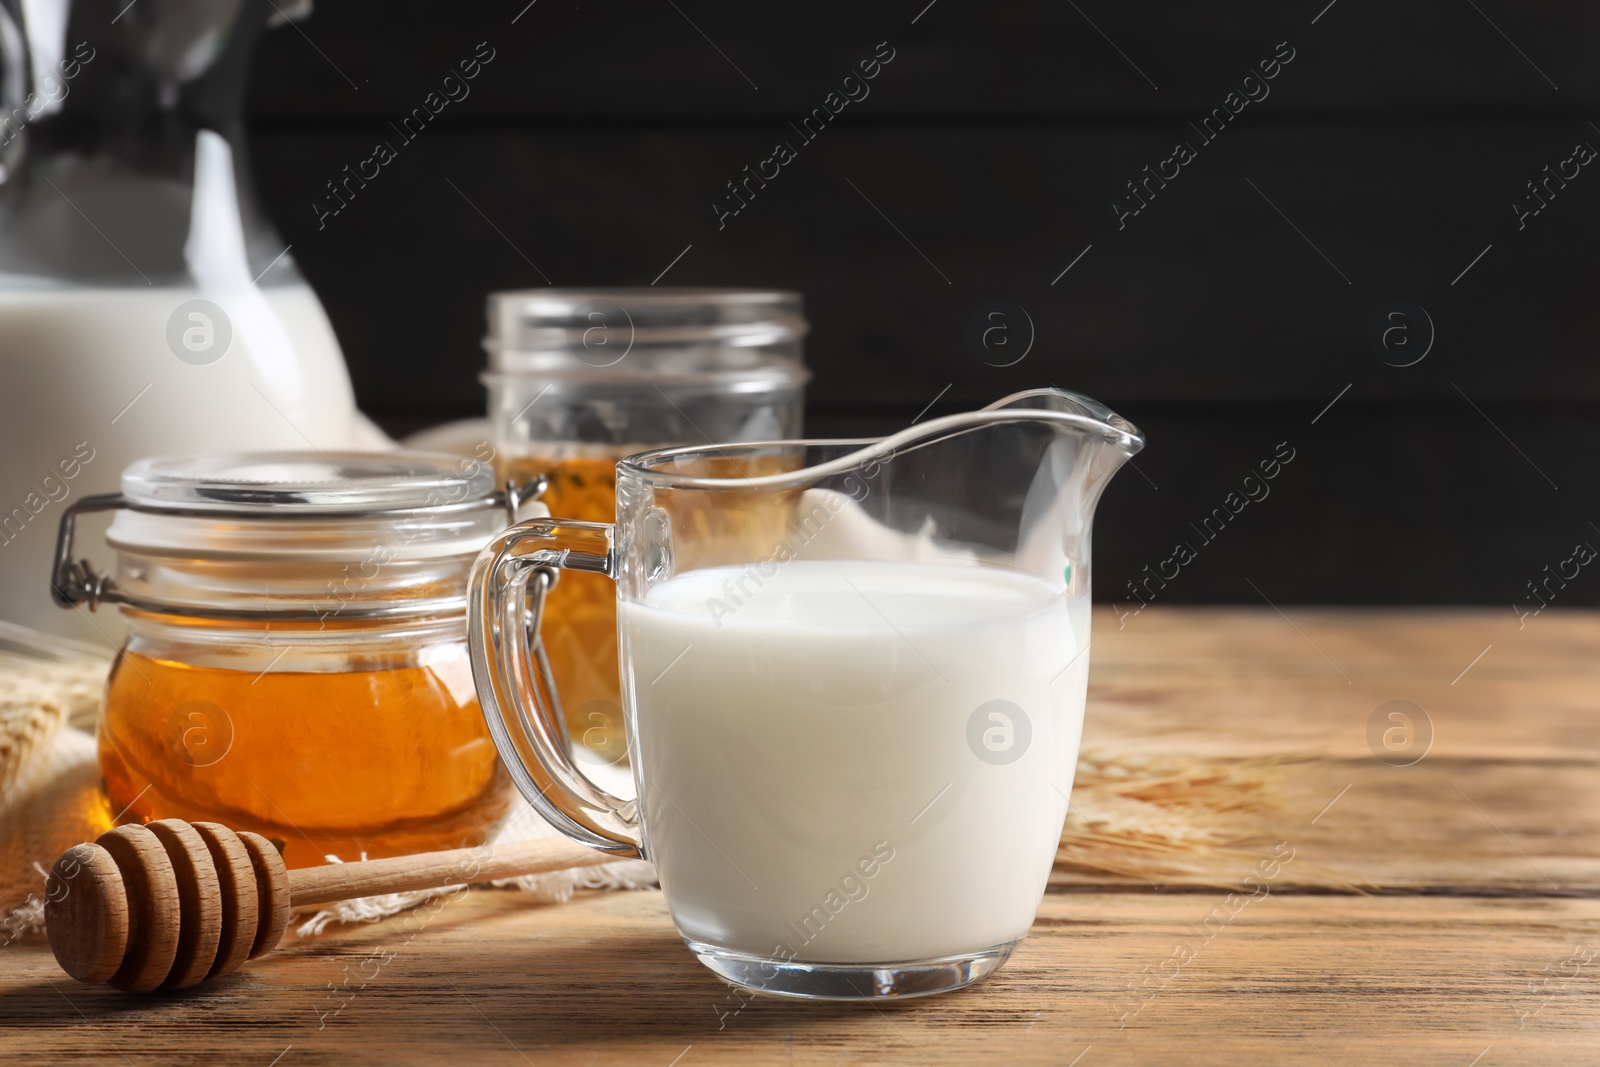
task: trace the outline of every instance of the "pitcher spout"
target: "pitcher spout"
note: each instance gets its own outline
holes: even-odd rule
[[[1082,395],[1053,387],[1046,387],[1014,393],[984,407],[985,411],[1019,410],[1024,411],[1048,411],[1076,416],[1088,422],[1079,424],[1085,432],[1096,433],[1120,455],[1118,466],[1144,448],[1145,439],[1137,427],[1102,403]]]
[[[990,404],[983,412],[1012,413],[1023,419],[1038,419],[1040,433],[1011,432],[1024,452],[1013,469],[1032,470],[1024,499],[1011,518],[1018,531],[1010,565],[1041,575],[1059,575],[1063,590],[1086,607],[1088,603],[1092,523],[1095,509],[1112,476],[1144,446],[1145,438],[1136,426],[1101,403],[1086,396],[1051,387],[1022,391]]]
[[[1083,395],[1052,387],[1022,391],[1001,399],[982,410],[1012,412],[1051,419],[1049,424],[1056,438],[1038,459],[1040,463],[1032,493],[1049,491],[1069,528],[1082,528],[1085,539],[1091,514],[1112,475],[1144,447],[1144,437],[1136,426],[1101,403]]]

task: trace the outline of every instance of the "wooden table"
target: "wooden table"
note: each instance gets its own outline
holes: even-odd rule
[[[971,990],[939,998],[873,1006],[805,1004],[739,996],[695,962],[677,940],[658,892],[590,894],[564,906],[527,906],[512,892],[472,891],[433,912],[297,941],[215,985],[175,997],[135,998],[66,980],[38,938],[0,948],[0,1048],[5,1062],[329,1064],[396,1062],[647,1064],[848,1063],[1164,1064],[1237,1063],[1477,1065],[1600,1062],[1600,786],[1595,770],[1600,700],[1600,615],[1548,611],[1519,628],[1512,611],[1160,610],[1152,607],[1119,630],[1115,617],[1098,616],[1086,742],[1129,750],[1215,755],[1314,753],[1327,758],[1296,766],[1283,816],[1261,830],[1296,853],[1266,895],[1228,912],[1226,887],[1058,872],[1030,937],[1001,973]],[[1432,723],[1432,746],[1414,766],[1392,766],[1373,756],[1367,725],[1377,707],[1398,698],[1420,705]],[[1371,884],[1368,896],[1337,891],[1327,870]],[[1229,921],[1202,925],[1222,905]]]

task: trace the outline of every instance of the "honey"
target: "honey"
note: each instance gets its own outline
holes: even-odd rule
[[[278,843],[290,868],[318,864],[330,855],[349,860],[469,846],[486,840],[509,810],[508,781],[485,729],[474,691],[465,642],[432,648],[427,663],[335,671],[247,670],[203,666],[127,650],[120,655],[111,674],[99,737],[99,762],[111,808],[126,822],[175,818],[216,821],[262,834]]]
[[[542,636],[571,737],[580,756],[612,764],[627,756],[621,711],[614,583],[604,575],[565,571],[547,597],[542,627]],[[501,458],[498,474],[501,480],[525,481],[543,473],[549,485],[541,499],[554,517],[608,523],[615,521],[616,462],[626,451],[613,456],[590,454],[556,460],[534,457]]]
[[[580,759],[616,763],[627,756],[620,692],[615,583],[603,575],[564,570],[546,600],[541,632],[570,735]],[[697,533],[677,562],[682,567],[712,566],[729,560],[700,558],[693,546],[703,544],[746,558],[785,539],[785,522],[792,518],[797,494],[720,492],[715,500],[700,491],[679,491],[672,502],[674,526]],[[617,449],[615,455],[597,454],[591,445],[580,454],[558,459],[530,456],[500,457],[498,475],[503,480],[527,481],[543,473],[549,484],[541,499],[554,517],[608,524],[616,520],[616,460],[643,450],[643,446]],[[736,467],[730,460],[703,460],[695,473],[708,477],[754,477],[796,468],[799,459],[777,455],[747,458]]]

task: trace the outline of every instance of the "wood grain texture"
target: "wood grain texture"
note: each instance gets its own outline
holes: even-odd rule
[[[998,1059],[1018,1064],[1269,1063],[1592,1063],[1600,1043],[1600,838],[1594,754],[1600,617],[1550,613],[1507,635],[1499,613],[1170,610],[1152,607],[1121,629],[1109,613],[1098,616],[1087,742],[1104,748],[1229,756],[1308,754],[1327,758],[1299,765],[1281,812],[1259,826],[1263,856],[1280,840],[1295,853],[1265,894],[1248,901],[1224,887],[1128,882],[1061,871],[1018,955],[990,981],[958,995],[880,1007],[809,1005],[747,998],[714,979],[679,944],[659,893],[588,894],[565,906],[531,906],[512,893],[477,891],[440,898],[408,915],[305,940],[290,936],[279,951],[197,992],[138,1000],[66,980],[39,939],[0,949],[0,1017],[9,1062],[254,1063],[430,1062],[643,1064],[762,1063],[967,1063]],[[1433,748],[1413,767],[1386,766],[1367,748],[1366,719],[1387,699],[1412,699],[1435,723]],[[1338,867],[1378,887],[1365,896],[1330,891],[1319,868]]]
[[[129,923],[127,898],[121,873],[110,853],[97,844],[86,842],[72,847],[54,863],[46,888],[44,912],[50,946],[62,969],[79,981],[94,984],[106,982],[120,969],[126,947]]]
[[[208,846],[219,883],[223,904],[222,928],[218,947],[209,976],[230,972],[243,963],[253,948],[263,911],[270,912],[271,901],[263,907],[248,847],[228,828],[217,823],[201,822],[192,825]]]
[[[237,835],[247,851],[255,875],[259,913],[256,934],[247,958],[254,959],[272,950],[278,943],[287,927],[290,913],[288,873],[282,858],[265,837],[245,830]]]
[[[1580,109],[1600,100],[1600,73],[1588,59],[1596,24],[1580,3],[1546,4],[1534,12],[1487,7],[1493,26],[1467,5],[1394,9],[1337,6],[1319,18],[1326,1],[1302,9],[1258,0],[1213,9],[1160,0],[1135,7],[1006,2],[977,5],[862,5],[832,0],[789,8],[706,1],[673,7],[637,1],[598,12],[583,5],[527,7],[527,0],[443,8],[416,0],[349,0],[336,6],[318,6],[302,28],[319,50],[289,30],[268,33],[260,44],[249,109],[259,119],[326,122],[368,117],[380,123],[417,104],[483,40],[498,52],[468,103],[474,117],[502,120],[641,118],[732,118],[803,113],[886,38],[898,55],[869,99],[881,112],[899,116],[1033,115],[1141,118],[1153,112],[1185,114],[1210,107],[1282,39],[1294,43],[1305,78],[1296,106],[1313,115],[1410,109],[1447,113],[1471,108]]]
[[[458,1062],[645,1064],[764,1063],[970,1063],[1003,1057],[1009,1063],[1065,1065],[1091,1045],[1080,1065],[1267,1062],[1301,1064],[1390,1062],[1403,1049],[1420,1061],[1465,1066],[1487,1046],[1482,1064],[1592,1062],[1600,1018],[1594,963],[1567,978],[1574,946],[1600,951],[1600,902],[1274,895],[1253,903],[1206,942],[1191,929],[1225,901],[1223,892],[1049,894],[1032,934],[1009,964],[985,984],[944,998],[882,1006],[805,1005],[744,997],[715,979],[677,941],[659,893],[588,895],[566,906],[529,907],[507,892],[474,892],[403,918],[295,943],[198,993],[134,1003],[114,992],[72,985],[30,948],[7,950],[0,990],[9,1063],[106,1062],[119,1049],[135,1061],[219,1062],[300,1064]],[[1186,943],[1196,952],[1167,985],[1150,987],[1143,1000],[1131,991]]]
[[[114,828],[98,837],[97,843],[109,852],[123,873],[129,923],[124,961],[108,982],[119,989],[132,992],[146,992],[158,988],[170,972],[179,950],[179,889],[168,852],[154,832],[143,826],[130,824]]]
[[[484,294],[502,288],[557,285],[646,285],[681,254],[662,285],[774,285],[802,290],[813,329],[807,338],[807,432],[825,437],[891,433],[916,417],[975,409],[1013,391],[1052,382],[1103,400],[1147,432],[1151,448],[1114,482],[1097,522],[1097,586],[1115,595],[1164,558],[1282,440],[1299,450],[1295,465],[1164,593],[1160,602],[1261,604],[1240,571],[1280,603],[1513,603],[1530,595],[1525,585],[1596,537],[1586,507],[1600,486],[1591,457],[1600,453],[1600,362],[1587,357],[1600,325],[1584,284],[1595,272],[1595,250],[1576,235],[1600,231],[1600,197],[1578,182],[1520,231],[1510,199],[1587,125],[1563,119],[1404,120],[1367,125],[1281,123],[1249,114],[1121,230],[1109,203],[1144,166],[1159,162],[1188,125],[1178,118],[1140,125],[849,123],[822,135],[722,229],[710,205],[732,179],[770,154],[787,121],[670,129],[561,124],[424,131],[332,218],[317,212],[328,182],[372,153],[380,129],[264,129],[251,138],[255,175],[278,228],[335,323],[361,405],[397,433],[483,412]],[[1366,330],[1373,311],[1401,294],[1428,309],[1440,346],[1415,367],[1390,368],[1370,351]],[[966,337],[974,311],[998,298],[1026,309],[1036,342],[1022,361],[1000,369],[981,360]],[[1600,604],[1600,581],[1571,581],[1560,604]],[[1438,187],[1441,160],[1471,160]],[[1492,242],[1494,248],[1455,286],[1450,282]]]
[[[1311,891],[1340,891],[1352,884],[1374,893],[1465,893],[1486,895],[1593,896],[1600,892],[1600,770],[1592,760],[1543,764],[1429,757],[1416,767],[1389,767],[1369,758],[1296,764],[1283,792],[1281,811],[1262,816],[1252,842],[1264,856],[1277,841],[1291,841],[1307,862],[1285,871],[1279,887]],[[1051,882],[1062,887],[1150,887],[1146,881],[1059,866]],[[1248,873],[1255,859],[1240,859],[1239,878]],[[1156,876],[1152,880],[1164,886],[1180,880]]]
[[[660,131],[575,125],[424,131],[409,143],[382,128],[261,131],[250,139],[254,172],[274,221],[334,322],[363,405],[483,414],[484,295],[498,289],[555,285],[647,285],[689,243],[695,247],[665,278],[679,285],[773,285],[802,290],[813,329],[806,340],[811,405],[908,405],[913,416],[949,383],[944,410],[963,410],[1050,380],[1111,403],[1137,423],[1141,404],[1217,413],[1225,405],[1294,403],[1293,424],[1300,432],[1344,384],[1356,383],[1349,400],[1439,407],[1477,419],[1450,382],[1489,410],[1516,400],[1551,414],[1600,402],[1600,367],[1581,358],[1596,327],[1596,310],[1582,299],[1593,253],[1573,236],[1600,227],[1600,197],[1572,188],[1520,232],[1510,204],[1542,167],[1563,158],[1588,127],[1565,119],[1304,127],[1242,118],[1136,216],[1119,221],[1111,202],[1194,133],[1177,117],[1143,126],[843,124],[806,143],[780,117],[750,125]],[[1451,363],[1432,356],[1400,376],[1367,351],[1367,317],[1394,291],[1411,292],[1453,344]],[[1037,344],[1015,367],[991,367],[966,342],[968,319],[996,293],[1028,310]],[[799,156],[735,216],[720,220],[712,205],[784,140]],[[1558,484],[1595,484],[1587,468],[1527,439],[1538,419],[1506,429]],[[326,185],[371,155],[381,139],[398,154],[372,181],[333,200]],[[1448,159],[1473,159],[1438,197],[1422,197]],[[1498,246],[1457,286],[1449,283],[1491,241]],[[131,240],[132,220],[106,220],[110,240]],[[1490,295],[1520,300],[1515,316],[1485,306]],[[1303,241],[1272,205],[1313,238],[1337,269]],[[1402,473],[1411,458],[1390,443],[1390,464]],[[1055,284],[1063,269],[1090,243],[1094,251]],[[416,303],[431,308],[428,317],[398,313]],[[909,247],[877,210],[915,242]]]
[[[1055,382],[1103,400],[1148,431],[1153,448],[1138,462],[1160,493],[1125,473],[1100,520],[1100,588],[1115,588],[1170,549],[1273,441],[1309,439],[1298,481],[1170,592],[1186,603],[1253,602],[1254,592],[1224,564],[1234,550],[1278,603],[1509,603],[1589,530],[1600,436],[1600,361],[1593,360],[1598,179],[1563,165],[1579,142],[1596,144],[1600,23],[1583,3],[1288,4],[1076,3],[734,5],[727,2],[426,5],[419,0],[343,0],[261,40],[249,95],[250,158],[264,207],[329,311],[364,409],[395,435],[481,412],[485,293],[541,284],[618,286],[662,284],[783,286],[803,291],[809,317],[807,431],[822,437],[889,433],[919,415],[972,409],[1016,389]],[[1386,366],[1366,333],[1378,308],[1400,298],[1425,307],[1439,344],[1415,367]],[[971,317],[993,299],[1024,307],[1038,341],[1014,367],[991,367],[967,340]],[[897,54],[813,141],[793,131],[880,41]],[[1297,54],[1213,143],[1194,131],[1282,41]],[[412,141],[393,131],[483,44],[496,55]],[[718,205],[784,141],[799,153],[723,227]],[[1174,180],[1152,179],[1181,141],[1200,153]],[[1149,204],[1124,225],[1113,205],[1133,181]],[[1600,604],[1600,582],[1573,582],[1563,603]],[[110,243],[143,219],[96,218]],[[108,65],[91,65],[72,90],[82,100]],[[364,164],[381,140],[398,152],[388,165]],[[79,3],[72,17],[104,25],[112,15]],[[85,223],[80,240],[122,261]],[[330,182],[350,204],[328,218]]]
[[[173,867],[179,901],[179,926],[178,947],[172,970],[162,984],[165,989],[182,989],[196,984],[208,975],[217,959],[222,936],[226,906],[217,872],[212,865],[210,849],[203,837],[190,824],[174,819],[162,819],[147,825],[166,848]]]

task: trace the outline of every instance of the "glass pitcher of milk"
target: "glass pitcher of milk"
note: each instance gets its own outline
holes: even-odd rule
[[[118,618],[57,611],[40,576],[49,566],[57,521],[70,500],[116,490],[122,469],[149,455],[371,446],[381,439],[362,430],[339,345],[321,305],[251,193],[241,112],[248,56],[258,35],[282,14],[263,0],[179,4],[82,1],[9,5],[0,15],[0,383],[0,618],[93,641],[117,640]]]
[[[509,528],[478,557],[469,588],[469,640],[481,706],[501,756],[527,800],[568,836],[599,849],[653,860],[678,931],[700,960],[730,982],[772,994],[837,1000],[941,993],[980,980],[1002,965],[1031,926],[1055,857],[1081,736],[1088,666],[1091,518],[1107,481],[1144,443],[1138,429],[1097,402],[1056,388],[1015,394],[979,411],[931,420],[879,441],[799,441],[675,448],[637,454],[618,463],[615,524],[536,518]],[[616,581],[622,688],[637,799],[621,800],[594,784],[560,740],[558,702],[537,650],[542,598],[562,569],[604,574]]]

